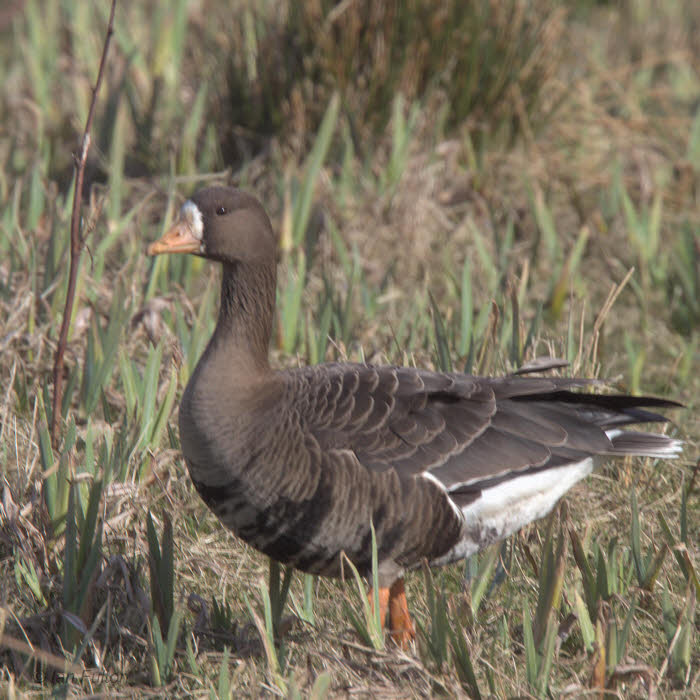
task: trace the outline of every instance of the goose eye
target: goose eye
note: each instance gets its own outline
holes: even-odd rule
[[[225,215],[227,212],[226,208],[223,206],[219,206],[216,210],[216,214],[220,216],[223,215]]]

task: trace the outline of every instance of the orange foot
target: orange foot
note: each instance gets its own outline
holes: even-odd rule
[[[415,631],[409,611],[405,591],[403,577],[392,583],[389,593],[389,601],[390,633],[392,637],[402,649],[407,649],[415,638]]]
[[[399,578],[390,588],[379,588],[379,603],[381,626],[384,631],[386,617],[388,611],[391,638],[403,649],[407,649],[415,636],[415,631],[408,608],[403,579]],[[369,596],[370,602],[373,606],[373,593],[370,589]]]
[[[378,592],[379,604],[379,612],[381,628],[383,633],[385,627],[385,623],[389,606],[390,588],[380,588]],[[368,594],[369,604],[374,612],[374,599],[373,590],[371,587]]]

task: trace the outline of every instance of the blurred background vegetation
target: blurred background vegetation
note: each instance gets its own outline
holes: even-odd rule
[[[693,468],[700,439],[700,7],[696,0],[476,0],[469,2],[180,0],[118,3],[113,39],[92,134],[82,224],[85,246],[67,356],[60,447],[50,446],[50,375],[67,283],[73,160],[88,111],[109,13],[108,2],[9,0],[0,9],[0,483],[0,633],[22,644],[0,651],[2,688],[91,692],[169,684],[169,694],[332,694],[579,694],[589,686],[625,692],[697,693],[700,686],[696,600],[700,514]],[[218,284],[200,259],[147,259],[144,246],[164,231],[183,199],[201,185],[232,182],[259,195],[280,234],[280,282],[273,354],[277,367],[341,358],[500,374],[544,354],[566,358],[572,373],[607,377],[622,390],[666,395],[686,403],[669,430],[686,441],[685,457],[674,464],[640,460],[607,466],[568,499],[567,539],[542,523],[462,566],[407,580],[424,632],[411,659],[353,632],[337,602],[356,607],[352,593],[333,581],[294,580],[290,591],[297,622],[282,643],[265,632],[264,560],[223,532],[194,495],[178,454],[176,403],[214,324]],[[67,677],[65,659],[84,674]]]

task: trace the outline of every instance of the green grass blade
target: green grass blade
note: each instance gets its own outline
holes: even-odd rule
[[[151,655],[151,672],[152,684],[157,687],[161,686],[165,680],[163,674],[166,663],[166,654],[159,622],[157,616],[153,616],[150,625],[152,646]]]
[[[438,366],[441,371],[452,372],[452,365],[447,338],[445,327],[438,307],[432,295],[433,294],[429,294],[430,301],[433,314],[434,329],[438,358]]]
[[[523,604],[523,642],[525,653],[526,674],[528,682],[533,689],[537,687],[538,670],[539,666],[538,656],[534,640],[532,624],[527,602]]]
[[[472,345],[473,303],[471,268],[469,259],[465,258],[462,270],[461,283],[460,327],[460,331],[458,353],[461,357],[465,357],[469,351]]]
[[[287,284],[282,295],[280,313],[283,333],[282,346],[286,353],[291,353],[296,349],[299,326],[299,320],[306,278],[306,256],[300,249],[297,253],[296,271],[292,272],[290,267]]]
[[[384,650],[384,643],[379,608],[379,593],[377,568],[375,564],[376,560],[376,537],[373,537],[373,558],[372,585],[373,604],[371,605],[366,595],[362,579],[357,569],[350,559],[344,556],[343,562],[349,566],[355,580],[357,590],[360,600],[363,613],[362,619],[356,615],[352,609],[347,608],[347,613],[351,623],[365,643],[377,650]]]
[[[143,380],[143,384],[141,392],[141,405],[142,409],[141,420],[144,430],[146,434],[150,433],[151,427],[155,418],[155,414],[158,388],[159,372],[162,361],[163,343],[161,342],[155,348],[151,349],[144,371]]]
[[[171,369],[171,374],[167,392],[160,404],[150,435],[149,442],[152,445],[157,445],[161,435],[165,429],[174,405],[178,383],[177,370],[174,365]]]
[[[650,561],[649,557],[643,558],[641,548],[641,531],[640,526],[638,505],[634,487],[631,492],[631,507],[632,511],[631,534],[631,547],[638,583],[640,587],[645,588],[652,583],[658,573],[658,568],[655,572],[649,565]],[[654,564],[658,563],[659,568],[662,563],[666,553],[665,547],[660,561],[655,561]]]
[[[261,639],[267,661],[270,674],[274,683],[285,695],[287,691],[287,685],[282,675],[279,661],[272,634],[271,625],[262,620],[250,602],[247,596],[244,593],[244,599],[246,606]],[[269,596],[265,586],[261,584],[260,588],[264,606],[269,606]]]
[[[169,628],[174,610],[174,546],[172,520],[166,512],[163,516],[163,531],[159,579],[165,615],[165,620]]]
[[[553,666],[557,635],[557,625],[555,621],[550,618],[543,643],[542,656],[538,673],[537,686],[538,696],[543,697],[547,694],[552,666]]]
[[[311,625],[315,625],[314,606],[314,585],[315,577],[310,574],[305,574],[303,587],[304,593],[304,598],[303,619]]]
[[[680,523],[680,541],[688,546],[688,499],[689,493],[692,487],[692,479],[690,484],[686,484],[684,479],[681,490],[681,501],[679,517]],[[660,513],[662,518],[663,514]]]
[[[139,400],[139,394],[137,390],[137,379],[131,359],[128,356],[126,350],[122,350],[119,355],[120,376],[126,405],[126,413],[128,417],[133,415]]]
[[[450,627],[450,631],[451,643],[456,670],[460,681],[467,691],[473,700],[481,700],[481,695],[472,662],[468,644],[465,638],[463,631],[458,626],[454,628]]]
[[[161,566],[161,558],[160,547],[157,535],[150,511],[147,513],[147,535],[149,547],[149,556],[156,568],[156,572],[160,570]]]
[[[65,544],[63,575],[63,603],[65,610],[74,611],[74,607],[77,590],[77,571],[76,567],[77,561],[77,538],[76,517],[75,513],[76,509],[76,486],[69,490],[68,510],[66,515]]]
[[[54,464],[54,458],[51,443],[51,437],[45,422],[41,422],[38,428],[39,446],[42,469],[44,473],[49,472],[52,468]],[[58,479],[56,471],[43,478],[43,495],[49,516],[52,520],[56,517],[57,501],[57,483]]]
[[[500,547],[497,545],[492,546],[483,553],[476,579],[471,589],[471,603],[472,615],[476,617],[488,587],[492,579],[494,571],[500,555]]]
[[[94,584],[93,576],[95,575],[102,555],[102,540],[103,526],[101,522],[97,528],[92,545],[88,552],[84,567],[78,571],[80,578],[76,601],[76,611],[83,615],[86,606],[89,602],[90,595],[90,589]]]
[[[325,700],[330,694],[332,678],[329,672],[322,672],[317,677],[311,689],[309,700]]]
[[[173,614],[170,619],[167,638],[167,643],[165,649],[165,653],[167,673],[167,678],[171,675],[173,668],[177,642],[183,617],[183,612],[180,610],[176,610]]]
[[[219,700],[226,700],[232,698],[231,677],[228,669],[230,652],[228,646],[225,646],[222,658],[218,681],[217,688],[217,696]]]
[[[102,481],[94,482],[89,494],[88,505],[85,520],[81,529],[81,540],[77,560],[77,566],[78,570],[82,570],[85,566],[89,552],[97,540],[96,522],[102,494]]]
[[[575,596],[575,609],[585,648],[588,653],[592,653],[594,648],[595,636],[595,630],[587,607],[580,595],[576,591]]]
[[[335,129],[337,121],[340,103],[339,93],[335,93],[330,101],[318,131],[316,139],[305,165],[305,175],[297,202],[294,207],[292,228],[293,234],[293,242],[295,247],[299,246],[305,236],[309,220],[314,191],[322,165],[326,158]]]
[[[618,637],[618,641],[617,645],[619,657],[624,659],[627,642],[636,610],[636,602],[633,600],[627,613],[623,627]]]

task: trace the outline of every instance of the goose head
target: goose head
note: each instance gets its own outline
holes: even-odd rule
[[[268,217],[259,201],[253,196],[231,187],[210,187],[199,191],[182,205],[177,221],[161,238],[148,247],[148,254],[153,255],[165,253],[189,253],[226,264],[274,264],[276,251],[276,238]]]

